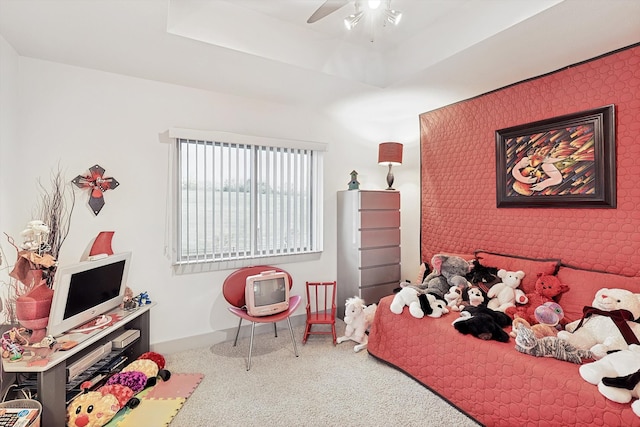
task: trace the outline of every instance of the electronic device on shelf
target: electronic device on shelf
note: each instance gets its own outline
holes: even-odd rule
[[[111,341],[113,349],[122,349],[126,347],[130,344],[137,340],[140,336],[140,330],[134,329],[125,330],[125,331]]]
[[[67,381],[71,381],[94,365],[99,361],[109,356],[112,348],[112,343],[110,342],[105,343],[71,364],[67,365]]]
[[[289,297],[290,289],[289,276],[284,272],[270,271],[247,277],[245,291],[245,301],[247,313],[252,316],[265,316],[275,314],[287,310],[289,306]]]
[[[72,265],[58,267],[55,276],[53,288],[54,292],[47,330],[48,335],[57,336],[85,324],[93,319],[98,318],[93,328],[103,327],[110,322],[101,321],[107,318],[102,315],[118,307],[124,299],[128,273],[131,260],[131,252],[124,252],[96,260],[83,262]],[[90,329],[82,328],[83,333]]]

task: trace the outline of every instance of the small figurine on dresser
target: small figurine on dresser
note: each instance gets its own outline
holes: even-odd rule
[[[348,184],[348,189],[351,190],[355,190],[359,189],[359,183],[357,179],[357,175],[358,175],[357,171],[353,170],[350,174],[351,175],[351,179],[349,183]]]

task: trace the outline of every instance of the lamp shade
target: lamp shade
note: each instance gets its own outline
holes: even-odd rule
[[[403,144],[396,142],[384,142],[379,144],[378,163],[381,164],[385,164],[398,165],[402,164]]]

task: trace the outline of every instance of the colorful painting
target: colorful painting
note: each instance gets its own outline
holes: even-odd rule
[[[614,107],[610,105],[596,109],[496,131],[497,187],[497,207],[616,207],[615,191],[616,187],[615,156]]]

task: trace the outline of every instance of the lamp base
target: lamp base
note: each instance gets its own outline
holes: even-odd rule
[[[387,190],[395,190],[392,186],[394,182],[394,176],[392,170],[392,164],[389,164],[388,167],[388,173],[386,177],[387,185],[388,183],[388,188],[385,189]]]

